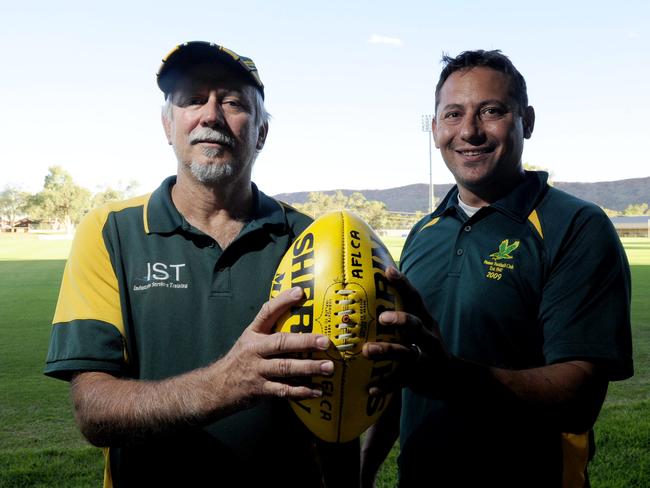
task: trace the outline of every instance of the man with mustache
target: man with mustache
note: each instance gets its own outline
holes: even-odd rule
[[[328,337],[314,334],[271,334],[276,319],[303,298],[302,288],[294,288],[267,302],[274,271],[293,240],[310,222],[309,218],[263,194],[251,181],[252,166],[268,135],[268,115],[264,107],[264,88],[253,61],[215,44],[197,41],[179,45],[165,58],[156,79],[165,96],[162,121],[166,136],[178,159],[177,174],[165,180],[153,194],[93,210],[78,228],[62,281],[45,374],[70,381],[75,415],[82,432],[91,443],[106,448],[105,486],[322,486],[323,470],[314,453],[314,441],[289,408],[287,400],[322,396],[305,378],[332,373],[333,362],[305,359],[310,352],[328,348]]]
[[[434,211],[413,227],[401,255],[401,274],[392,274],[405,293],[408,313],[382,313],[382,322],[402,328],[404,345],[366,344],[364,353],[373,358],[398,358],[404,361],[400,428],[389,415],[369,433],[362,458],[365,485],[371,486],[377,468],[399,431],[400,441],[399,471],[401,487],[583,487],[589,485],[586,466],[594,451],[592,429],[603,402],[609,381],[624,379],[632,375],[630,319],[630,277],[626,256],[610,221],[601,209],[549,186],[545,172],[525,171],[522,166],[523,141],[532,136],[536,114],[528,102],[524,77],[500,51],[471,51],[447,58],[436,88],[435,117],[432,127],[435,144],[457,183]],[[375,385],[370,393],[390,386]]]

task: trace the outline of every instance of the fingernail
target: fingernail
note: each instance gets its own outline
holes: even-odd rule
[[[317,345],[320,349],[324,350],[328,348],[329,344],[329,338],[325,336],[321,336],[317,338]]]
[[[330,374],[334,372],[334,365],[332,361],[327,361],[320,364],[321,373]]]
[[[303,289],[297,285],[290,290],[290,296],[293,298],[302,298],[303,296]]]
[[[380,321],[385,324],[391,324],[395,322],[396,320],[396,315],[394,312],[386,311],[388,312],[383,312],[380,316]]]
[[[376,387],[370,387],[368,391],[369,396],[373,397],[377,396],[382,392]]]
[[[312,396],[315,398],[320,397],[324,394],[322,394],[322,390],[312,390]]]

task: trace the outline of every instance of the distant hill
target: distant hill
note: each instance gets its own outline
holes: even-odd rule
[[[570,182],[554,182],[555,187],[585,200],[593,202],[602,207],[621,211],[631,204],[646,203],[650,204],[650,177],[603,182],[588,183]],[[407,212],[428,211],[428,184],[414,184],[405,186],[381,190],[341,190],[346,196],[359,191],[369,200],[376,200],[384,202],[389,211]],[[309,192],[294,192],[275,195],[276,198],[290,204],[307,202]],[[437,200],[441,199],[451,188],[452,184],[434,184],[434,193]],[[333,194],[338,190],[329,190],[321,193]]]
[[[568,182],[556,182],[555,186],[564,191],[578,197],[595,203],[602,207],[614,210],[624,210],[628,205],[633,204],[646,203],[650,206],[650,177],[646,177],[605,182],[588,183]]]

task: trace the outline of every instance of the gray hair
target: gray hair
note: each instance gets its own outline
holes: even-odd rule
[[[254,123],[257,128],[269,123],[271,116],[266,109],[264,104],[264,100],[260,91],[249,85],[245,85],[244,90],[252,90],[254,94]],[[172,93],[168,93],[165,98],[165,101],[162,107],[162,115],[166,120],[171,121],[173,118],[172,105]]]

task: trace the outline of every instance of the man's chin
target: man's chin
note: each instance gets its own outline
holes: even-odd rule
[[[467,188],[473,189],[480,188],[485,185],[490,183],[492,175],[486,171],[480,171],[476,170],[478,171],[464,172],[455,176],[457,183]]]
[[[235,173],[235,165],[231,162],[211,162],[207,163],[192,161],[189,165],[189,170],[196,180],[202,184],[211,185],[231,180]]]

